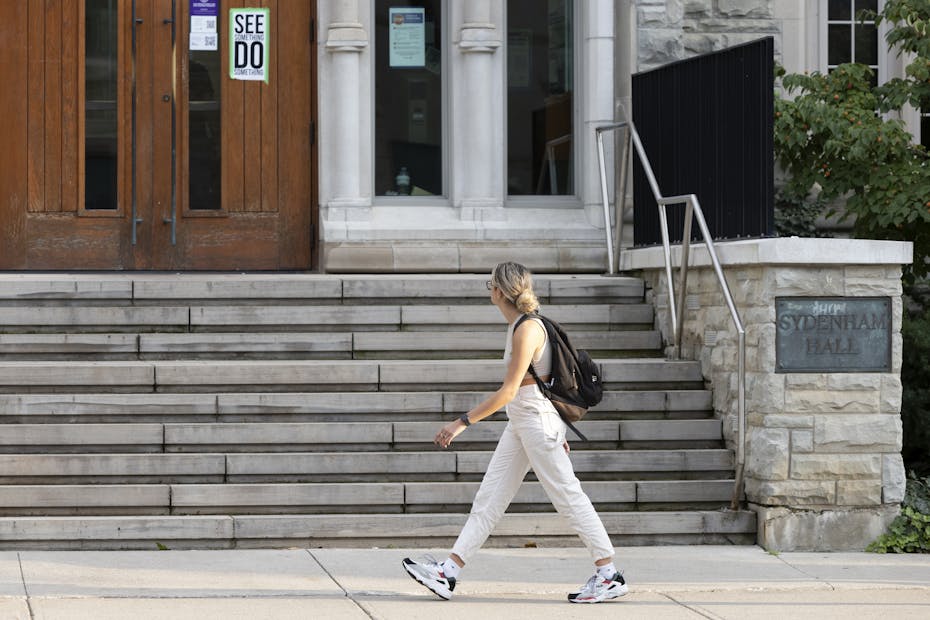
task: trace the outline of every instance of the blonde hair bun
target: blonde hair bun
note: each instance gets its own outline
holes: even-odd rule
[[[492,283],[502,291],[505,296],[523,314],[535,312],[539,306],[539,301],[533,290],[532,274],[525,266],[514,262],[505,262],[497,265],[492,272]]]
[[[518,310],[522,313],[531,313],[537,310],[539,306],[539,302],[537,297],[531,289],[529,289],[521,292],[515,300],[515,304]]]

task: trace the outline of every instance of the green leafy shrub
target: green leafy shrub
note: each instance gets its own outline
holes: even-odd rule
[[[891,25],[886,38],[895,51],[910,53],[904,79],[896,79],[879,87],[873,85],[874,75],[869,67],[855,63],[841,65],[829,73],[795,74],[787,75],[779,68],[777,75],[786,96],[775,97],[774,143],[777,161],[789,177],[781,191],[788,201],[801,204],[811,193],[826,201],[845,199],[846,216],[855,216],[854,234],[859,237],[910,241],[914,243],[914,264],[906,274],[909,281],[927,274],[930,254],[930,157],[924,147],[915,143],[902,122],[882,114],[899,109],[906,103],[930,109],[930,3],[925,0],[887,0],[874,19]]]
[[[779,237],[795,236],[809,238],[826,236],[819,229],[817,225],[817,217],[826,210],[824,201],[818,197],[806,199],[799,199],[780,194],[776,196],[774,217],[776,232]]]
[[[879,553],[930,553],[930,478],[918,478],[912,475],[908,480],[901,514],[890,525],[889,532],[881,536],[867,547],[867,551]]]

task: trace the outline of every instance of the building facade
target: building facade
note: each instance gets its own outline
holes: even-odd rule
[[[0,5],[0,39],[7,86],[0,95],[0,128],[8,146],[0,155],[0,269],[191,270],[314,270],[330,272],[481,272],[500,259],[516,257],[538,270],[553,272],[603,271],[606,265],[605,236],[594,128],[620,118],[629,107],[632,73],[765,36],[774,36],[777,60],[790,72],[822,70],[853,59],[874,66],[879,81],[902,74],[904,62],[885,49],[880,28],[853,19],[857,10],[877,7],[878,0],[416,0],[398,3],[382,0],[30,0]],[[918,141],[930,142],[930,117],[912,109],[904,117]],[[236,13],[240,7],[268,10]]]

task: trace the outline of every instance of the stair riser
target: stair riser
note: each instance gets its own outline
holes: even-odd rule
[[[61,276],[54,274],[0,274],[0,300],[10,302],[58,299],[94,301],[104,299],[140,303],[153,300],[240,299],[277,300],[296,299],[331,300],[349,303],[356,300],[382,299],[394,297],[408,299],[439,298],[488,300],[488,293],[484,285],[487,275],[360,276],[341,276],[306,274],[253,274],[164,276],[155,274],[110,274],[102,276],[87,274]],[[643,280],[637,278],[615,277],[608,279],[597,276],[554,276],[542,274],[534,276],[534,289],[541,299],[579,298],[583,299],[602,298],[642,299],[644,292]]]
[[[490,391],[498,388],[505,368],[502,361],[376,361],[222,362],[90,362],[86,363],[26,362],[0,362],[0,390],[9,393],[50,391],[119,390],[170,392],[261,391],[273,392],[290,391],[310,392],[323,391]],[[699,389],[704,385],[699,363],[641,359],[633,360],[600,359],[605,389]]]
[[[110,393],[68,394],[0,395],[0,416],[43,417],[67,416],[77,419],[87,416],[121,415],[126,416],[158,415],[170,420],[185,415],[212,416],[253,415],[258,418],[275,415],[313,415],[313,421],[327,421],[325,416],[348,416],[385,416],[390,420],[397,420],[397,416],[460,414],[477,405],[488,394],[476,392],[417,392],[413,393],[289,393],[141,394],[114,395]],[[589,420],[600,414],[647,414],[651,417],[672,417],[695,414],[707,414],[712,408],[711,392],[704,390],[691,391],[605,392],[603,401],[589,412]]]
[[[489,304],[478,306],[444,305],[402,305],[342,306],[318,305],[240,305],[214,306],[73,306],[0,306],[0,325],[7,334],[36,333],[50,335],[60,332],[96,333],[109,328],[117,334],[135,329],[140,332],[188,332],[235,331],[238,326],[244,332],[268,331],[278,326],[282,332],[306,331],[311,332],[392,331],[413,330],[454,331],[504,331],[506,324],[499,311]],[[645,327],[651,330],[654,314],[652,306],[644,304],[587,304],[547,306],[544,314],[575,331],[602,331]]]
[[[270,514],[383,513],[466,512],[478,488],[478,483],[391,483],[335,485],[318,484],[264,485],[171,485],[23,486],[0,487],[0,512],[4,515],[45,515],[120,514],[154,515],[161,514]],[[666,510],[678,510],[682,505],[674,503],[677,498],[691,506],[701,503],[717,503],[729,499],[733,484],[733,480],[702,481],[684,486],[678,482],[584,482],[583,486],[594,504],[602,511],[635,510],[638,498],[662,493]],[[512,501],[512,510],[523,512],[552,512],[553,508],[539,482],[526,482]],[[696,493],[694,487],[700,487],[704,493]]]
[[[330,451],[337,447],[344,452],[401,449],[434,449],[432,442],[439,426],[438,422],[384,422],[370,422],[289,424],[268,422],[245,424],[228,422],[217,424],[25,424],[9,426],[0,437],[0,452],[13,453],[132,451],[159,452],[195,452]],[[615,447],[619,444],[651,443],[658,445],[671,442],[685,446],[720,441],[720,423],[716,420],[688,421],[596,421],[582,420],[576,427],[592,441],[579,445],[586,450],[594,448],[593,442]],[[463,443],[486,448],[498,441],[506,425],[504,421],[484,421],[459,438],[455,446],[460,449]]]
[[[376,546],[387,541],[409,541],[418,548],[449,546],[463,526],[467,514],[425,514],[421,515],[346,515],[155,517],[0,518],[0,549],[154,549],[157,542],[174,549],[207,548],[306,546]],[[655,542],[744,544],[755,535],[756,515],[750,512],[725,513],[712,512],[602,513],[601,518],[615,545]],[[578,546],[577,537],[563,518],[555,514],[507,513],[488,541],[489,546],[522,546],[529,540],[539,544]]]

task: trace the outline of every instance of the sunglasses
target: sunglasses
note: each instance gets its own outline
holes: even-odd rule
[[[493,282],[489,280],[487,281],[486,282],[486,289],[490,291],[495,286],[491,283]]]

